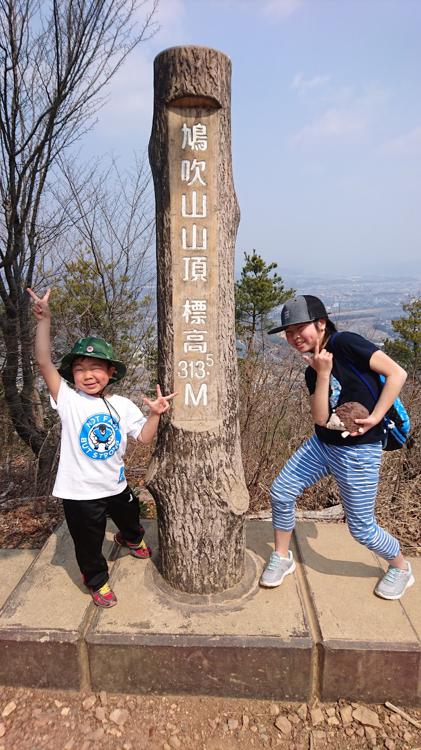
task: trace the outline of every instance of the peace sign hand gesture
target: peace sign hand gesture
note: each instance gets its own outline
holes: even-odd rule
[[[37,320],[39,321],[43,319],[49,319],[51,316],[49,305],[49,300],[51,289],[48,289],[44,297],[40,298],[31,288],[27,288],[28,293],[34,301],[33,312]]]
[[[143,402],[149,407],[151,413],[159,416],[167,411],[170,407],[169,401],[173,399],[178,393],[175,392],[166,396],[162,395],[161,390],[159,384],[156,387],[157,397],[155,400],[151,400],[144,396]]]
[[[313,354],[308,355],[304,353],[303,357],[308,364],[316,371],[317,375],[330,375],[333,365],[333,354],[323,348],[320,352],[320,345],[318,340],[315,345]]]

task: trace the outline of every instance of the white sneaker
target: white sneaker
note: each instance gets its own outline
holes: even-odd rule
[[[410,563],[407,561],[408,570],[406,571],[389,565],[387,572],[383,576],[378,583],[374,590],[375,594],[382,598],[390,600],[396,600],[402,597],[406,589],[413,585],[415,581],[412,571]]]
[[[291,551],[288,552],[288,557],[286,558],[281,556],[279,552],[273,551],[260,579],[260,585],[266,587],[276,587],[281,584],[285,576],[293,572],[296,567]]]

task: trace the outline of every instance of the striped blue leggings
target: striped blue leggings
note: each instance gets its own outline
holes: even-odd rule
[[[337,481],[350,532],[357,541],[387,560],[391,560],[400,553],[400,542],[377,524],[374,513],[382,449],[381,443],[339,446],[322,443],[314,434],[292,456],[285,465],[273,483],[271,489],[273,528],[289,532],[295,527],[295,501],[302,491],[327,475],[332,474]]]

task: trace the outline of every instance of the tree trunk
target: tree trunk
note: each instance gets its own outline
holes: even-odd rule
[[[45,439],[37,457],[35,480],[35,495],[38,497],[43,496],[48,497],[52,492],[57,471],[60,452],[60,442],[61,424],[57,423],[45,434]]]
[[[248,495],[244,479],[240,447],[234,313],[234,247],[239,214],[232,178],[230,130],[230,87],[231,65],[228,58],[215,50],[197,47],[180,47],[166,50],[155,59],[155,97],[153,126],[149,152],[155,187],[156,202],[159,381],[165,393],[178,391],[170,416],[162,418],[155,452],[147,475],[147,485],[157,504],[162,576],[175,588],[192,593],[210,593],[224,590],[236,584],[243,576],[245,547],[244,516],[248,506]]]
[[[31,448],[35,455],[38,455],[46,436],[46,431],[38,426],[34,414],[33,392],[34,386],[34,378],[30,364],[26,355],[23,363],[26,367],[20,367],[19,342],[22,342],[18,317],[7,310],[0,318],[0,325],[5,347],[5,364],[3,369],[2,376],[5,398],[13,425],[20,438]],[[19,382],[22,388],[17,387]]]

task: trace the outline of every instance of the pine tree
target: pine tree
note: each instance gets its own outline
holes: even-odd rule
[[[1,375],[7,406],[16,432],[38,457],[47,435],[39,426],[34,395],[35,377],[31,354],[32,318],[31,299],[25,289],[38,284],[37,271],[49,250],[55,252],[58,241],[72,221],[66,207],[61,205],[58,196],[65,156],[75,152],[75,144],[91,127],[95,114],[104,104],[109,83],[128,56],[154,30],[156,2],[148,4],[119,0],[48,2],[10,0],[0,3],[1,50],[0,55],[0,235],[1,249],[0,272],[0,343],[3,359]]]
[[[141,367],[142,371],[147,367],[155,341],[155,322],[151,314],[151,299],[149,295],[142,295],[127,273],[121,273],[115,263],[98,258],[91,258],[88,252],[79,251],[74,259],[65,263],[61,279],[53,291],[51,302],[54,349],[58,359],[71,348],[77,338],[92,335],[100,336],[111,343],[118,357],[129,366],[129,371]]]
[[[241,272],[241,279],[235,283],[235,302],[236,328],[238,337],[244,335],[248,341],[248,348],[252,348],[256,333],[262,333],[272,325],[268,314],[294,294],[294,290],[285,288],[283,280],[276,272],[277,263],[266,264],[262,257],[253,250],[251,254],[244,253],[245,262]]]
[[[410,374],[417,375],[421,374],[421,298],[417,297],[402,306],[406,315],[392,321],[392,326],[394,330],[399,336],[396,340],[386,339],[384,346],[385,352],[405,368]]]

